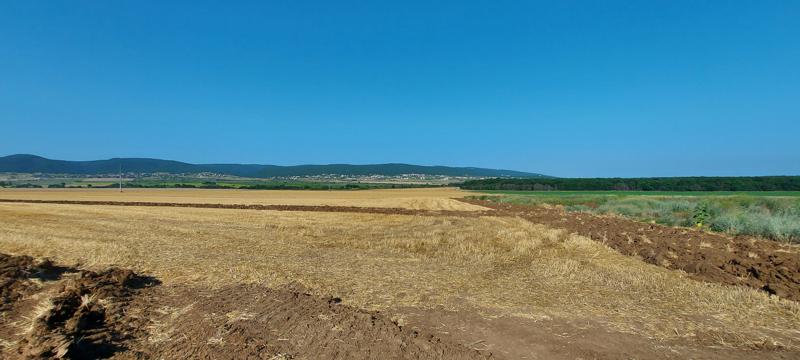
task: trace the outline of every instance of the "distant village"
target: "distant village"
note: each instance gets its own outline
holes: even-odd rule
[[[61,187],[90,187],[94,186],[101,187],[106,186],[110,183],[143,181],[160,182],[197,182],[246,183],[269,182],[305,183],[380,184],[397,184],[444,185],[471,180],[485,179],[485,177],[453,176],[420,174],[402,174],[393,176],[376,174],[368,175],[323,174],[317,175],[262,178],[250,178],[233,176],[225,174],[207,172],[197,173],[173,173],[155,172],[149,173],[124,172],[120,173],[92,174],[61,174],[39,173],[0,173],[0,187]]]

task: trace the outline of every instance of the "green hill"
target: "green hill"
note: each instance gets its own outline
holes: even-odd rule
[[[425,166],[393,163],[387,164],[361,165],[342,164],[285,166],[250,164],[191,164],[177,161],[145,158],[114,158],[106,160],[78,161],[53,160],[34,155],[19,154],[0,157],[0,172],[69,174],[84,175],[117,173],[121,167],[124,172],[141,173],[151,173],[158,172],[178,174],[209,172],[235,176],[262,178],[300,176],[310,176],[330,174],[359,176],[360,175],[374,175],[395,176],[405,174],[439,175],[446,176],[546,178],[546,175],[508,170],[504,170],[469,167]]]

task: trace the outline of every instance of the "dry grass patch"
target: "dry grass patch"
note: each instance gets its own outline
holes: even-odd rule
[[[666,270],[622,255],[597,242],[515,218],[486,217],[472,218],[389,215],[170,208],[118,207],[27,204],[0,204],[0,252],[52,257],[67,263],[79,262],[94,266],[119,265],[151,273],[167,283],[191,283],[214,286],[236,283],[267,283],[275,286],[297,281],[321,293],[341,296],[349,304],[374,309],[442,306],[449,309],[486,309],[490,312],[537,319],[549,316],[600,321],[616,329],[662,340],[686,339],[708,345],[797,347],[796,339],[800,338],[800,304],[774,298],[750,289],[701,283],[689,279],[679,272]]]

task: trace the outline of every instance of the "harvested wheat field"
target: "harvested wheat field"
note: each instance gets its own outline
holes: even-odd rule
[[[619,252],[597,240],[525,217],[451,199],[463,194],[453,189],[345,192],[228,192],[219,190],[115,192],[26,191],[0,192],[0,199],[57,200],[273,204],[313,205],[455,210],[450,212],[400,214],[361,212],[295,211],[83,204],[0,203],[0,248],[4,289],[0,336],[3,357],[63,356],[77,358],[88,355],[119,358],[316,358],[547,359],[796,358],[800,356],[800,303],[746,286],[700,281],[681,270],[669,269]]]
[[[465,203],[452,199],[464,197],[467,193],[454,188],[420,188],[418,189],[383,189],[356,191],[344,191],[272,190],[257,190],[193,189],[125,189],[122,194],[116,189],[0,189],[0,199],[94,201],[145,202],[165,203],[275,205],[328,206],[340,206],[442,210],[471,211],[486,210],[482,207]]]

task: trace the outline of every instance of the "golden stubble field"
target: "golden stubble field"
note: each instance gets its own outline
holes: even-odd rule
[[[50,257],[65,263],[78,263],[91,268],[118,265],[154,275],[165,283],[217,287],[239,283],[262,283],[273,287],[297,281],[319,294],[334,295],[355,306],[399,313],[411,308],[478,312],[488,317],[506,316],[543,321],[554,319],[600,323],[616,331],[637,334],[656,341],[686,343],[713,347],[797,349],[800,336],[800,305],[745,288],[709,284],[691,280],[681,272],[667,270],[621,254],[590,239],[513,217],[464,217],[209,209],[32,204],[0,204],[0,252]],[[357,192],[288,192],[281,194],[252,192],[252,201],[277,203],[293,196],[304,204],[382,206],[462,206],[449,198],[459,195],[458,190],[432,190]],[[245,200],[247,193],[199,190],[193,191],[148,191],[123,193],[142,201],[193,201],[202,203]],[[79,191],[72,198],[68,191],[12,192],[20,198],[116,200],[109,192]]]
[[[0,189],[0,199],[49,200],[110,201],[182,203],[243,204],[276,205],[319,205],[394,208],[429,210],[453,210],[466,211],[487,210],[482,207],[453,200],[471,194],[454,188],[419,188],[417,189],[390,189],[343,191],[245,190],[205,189],[125,189],[123,193],[116,189]]]

